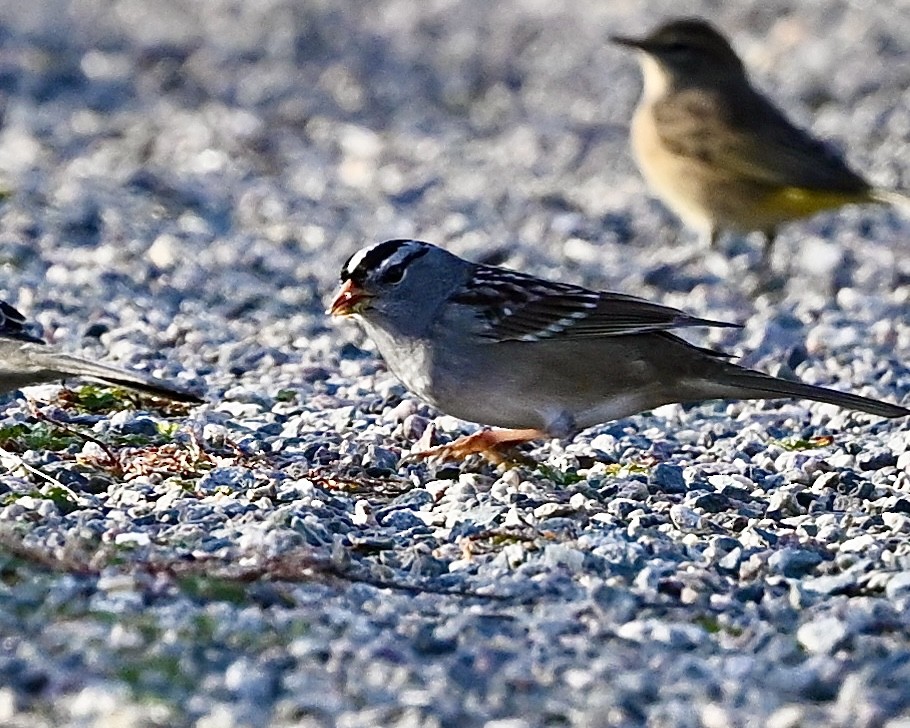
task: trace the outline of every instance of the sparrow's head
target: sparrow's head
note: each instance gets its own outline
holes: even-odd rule
[[[395,239],[368,246],[353,254],[342,267],[340,277],[342,285],[327,311],[336,316],[358,315],[381,326],[413,331],[429,322],[449,293],[463,281],[469,264],[465,261],[429,243],[407,239]]]

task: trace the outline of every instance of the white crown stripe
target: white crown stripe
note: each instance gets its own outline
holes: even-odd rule
[[[376,246],[376,245],[370,247],[359,249],[349,260],[345,267],[345,272],[349,274],[357,269],[362,263],[365,258]]]

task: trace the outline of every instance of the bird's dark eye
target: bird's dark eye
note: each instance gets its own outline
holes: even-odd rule
[[[394,265],[389,267],[383,272],[382,279],[383,283],[390,284],[397,284],[403,279],[405,272],[405,265]]]

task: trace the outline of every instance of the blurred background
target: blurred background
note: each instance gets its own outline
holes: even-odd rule
[[[98,319],[128,329],[148,322],[172,346],[207,321],[211,344],[273,332],[271,341],[286,343],[322,327],[322,310],[343,260],[360,245],[391,236],[417,236],[474,258],[498,261],[544,275],[661,298],[694,311],[741,320],[764,301],[748,283],[759,252],[754,240],[725,239],[726,256],[703,256],[693,235],[649,195],[628,153],[627,127],[641,86],[635,58],[606,41],[614,33],[643,34],[668,17],[666,4],[655,2],[432,1],[180,2],[47,0],[0,3],[0,185],[0,294],[37,316],[53,338],[73,337]],[[879,185],[910,187],[910,4],[840,1],[686,2],[673,5],[672,13],[705,15],[727,33],[760,87],[795,119],[845,152],[849,161]],[[792,279],[782,295],[766,301],[805,320],[800,301],[820,307],[841,289],[908,299],[910,223],[892,209],[850,208],[783,228],[775,264]],[[271,331],[277,318],[294,330]]]

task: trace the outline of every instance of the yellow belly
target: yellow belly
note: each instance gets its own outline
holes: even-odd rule
[[[871,202],[871,197],[867,192],[859,193],[834,192],[793,187],[782,187],[768,193],[761,199],[756,201],[756,206],[760,215],[764,217],[777,217],[784,220],[808,216],[822,211],[836,208],[848,204]]]
[[[653,192],[679,216],[687,226],[700,230],[733,229],[745,232],[756,230],[768,232],[786,222],[852,203],[866,203],[874,200],[869,192],[840,192],[791,187],[776,187],[733,171],[723,169],[700,159],[675,154],[664,146],[648,108],[639,108],[633,118],[632,145],[640,169]]]

